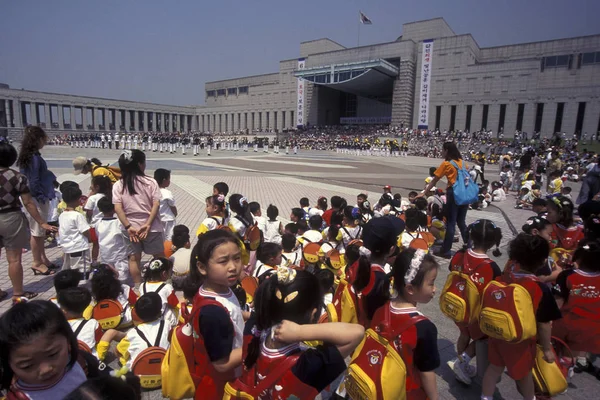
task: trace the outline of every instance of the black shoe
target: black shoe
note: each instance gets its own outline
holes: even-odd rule
[[[452,258],[452,254],[451,252],[443,253],[441,251],[437,251],[433,253],[434,256],[446,259],[450,259]]]

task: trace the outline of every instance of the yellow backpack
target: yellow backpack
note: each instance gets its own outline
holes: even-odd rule
[[[344,279],[341,278],[331,303],[327,305],[328,322],[336,322],[359,323],[360,304],[359,297],[351,291],[351,285]]]
[[[407,368],[401,356],[396,350],[393,343],[403,332],[426,317],[422,316],[413,317],[404,323],[396,326],[391,326],[390,308],[388,302],[384,306],[384,321],[376,330],[369,328],[366,332],[365,337],[353,353],[344,382],[344,387],[350,399],[357,400],[406,400],[406,382]],[[385,339],[390,336],[392,340]]]

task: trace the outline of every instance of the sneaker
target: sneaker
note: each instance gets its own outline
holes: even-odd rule
[[[457,357],[456,357],[448,361],[447,360],[447,365],[452,371],[453,369],[455,364],[459,361]]]
[[[477,367],[473,365],[467,364],[464,369],[467,374],[470,378],[473,378],[477,376]]]
[[[465,370],[466,364],[463,362],[459,362],[454,363],[453,369],[452,369],[456,377],[456,379],[463,383],[469,386],[472,382],[470,377]]]

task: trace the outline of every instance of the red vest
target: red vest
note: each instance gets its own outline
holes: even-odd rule
[[[580,270],[572,270],[566,281],[566,285],[569,292],[568,300],[564,305],[562,309],[564,314],[572,314],[592,322],[596,323],[600,322],[600,274],[587,273]]]
[[[553,224],[553,230],[551,236],[551,244],[553,248],[563,248],[566,250],[574,250],[577,248],[579,241],[584,238],[583,226],[579,225],[571,229],[568,229],[559,224]]]

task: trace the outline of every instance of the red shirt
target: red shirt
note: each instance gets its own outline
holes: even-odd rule
[[[323,213],[322,218],[326,223],[328,227],[331,223],[331,218],[334,211],[332,208],[330,208]]]

